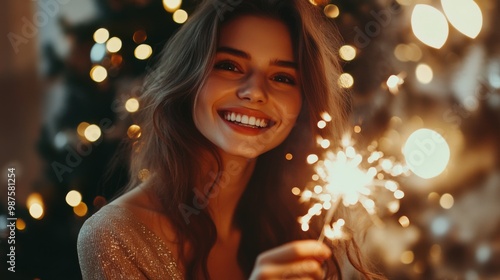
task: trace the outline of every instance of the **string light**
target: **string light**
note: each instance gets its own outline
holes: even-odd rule
[[[69,206],[75,207],[80,204],[82,199],[82,195],[77,191],[76,190],[72,190],[68,192],[65,198],[66,201]]]
[[[85,138],[90,142],[94,142],[100,138],[101,134],[101,130],[97,125],[93,124],[91,124],[85,129],[84,134]]]
[[[173,19],[175,23],[181,24],[185,22],[188,18],[188,16],[187,12],[181,9],[177,9],[173,14]]]
[[[339,77],[338,82],[339,86],[343,88],[350,88],[353,86],[354,82],[354,78],[348,73],[342,73]]]
[[[139,108],[139,101],[135,98],[130,98],[126,101],[125,105],[125,109],[129,112],[132,113],[136,112]]]
[[[105,28],[100,28],[96,30],[93,35],[93,38],[96,43],[101,44],[105,43],[108,39],[110,34],[109,35],[109,31]]]
[[[151,56],[153,51],[152,50],[151,46],[150,46],[146,44],[141,44],[135,48],[134,53],[135,57],[140,60],[144,60],[150,57]]]
[[[177,10],[181,6],[182,2],[181,0],[163,0],[163,6],[166,11],[171,13]]]
[[[90,71],[90,78],[96,82],[100,82],[104,81],[107,77],[107,71],[103,66],[99,65],[95,65]]]
[[[111,53],[115,53],[119,51],[122,47],[122,40],[117,37],[111,37],[106,43],[106,49]]]
[[[431,82],[433,79],[433,72],[432,68],[429,65],[422,63],[417,66],[415,71],[416,77],[419,82],[423,84],[427,84]]]
[[[411,17],[411,25],[414,35],[421,41],[425,44],[434,48],[438,49],[442,47],[446,41],[448,37],[449,30],[447,21],[444,15],[440,11],[433,7],[429,5],[423,4],[417,4],[414,8]]]
[[[440,0],[445,14],[449,21],[452,25],[454,27],[463,34],[473,39],[477,37],[481,30],[483,22],[482,12],[476,2],[471,0]]]
[[[333,4],[329,4],[325,6],[324,11],[325,15],[330,18],[336,18],[339,16],[340,12],[339,7]]]
[[[342,59],[346,61],[352,61],[356,56],[356,50],[353,46],[349,45],[343,45],[339,50],[339,54]]]

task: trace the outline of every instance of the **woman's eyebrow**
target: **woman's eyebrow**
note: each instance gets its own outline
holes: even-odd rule
[[[251,59],[251,56],[247,53],[243,51],[229,47],[223,46],[222,47],[218,47],[216,51],[217,53],[222,52],[230,54],[243,58],[248,59],[248,60]]]
[[[221,52],[226,53],[240,57],[249,60],[251,59],[251,55],[244,51],[229,47],[225,46],[220,46],[222,47],[218,47],[216,51],[217,53]],[[294,69],[298,69],[297,63],[292,61],[288,61],[284,60],[275,59],[270,61],[270,64],[276,66]]]

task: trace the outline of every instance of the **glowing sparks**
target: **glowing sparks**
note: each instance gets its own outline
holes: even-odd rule
[[[391,178],[406,172],[407,168],[384,157],[382,152],[373,150],[365,157],[357,151],[349,138],[342,139],[343,149],[337,152],[327,150],[321,159],[316,155],[308,155],[307,162],[314,165],[315,175],[319,178],[312,187],[299,193],[295,188],[293,193],[300,196],[301,202],[308,202],[313,203],[306,214],[298,219],[302,229],[307,232],[311,219],[315,216],[322,215],[325,211],[323,232],[319,238],[320,242],[326,237],[332,240],[340,239],[349,237],[343,231],[344,219],[333,220],[336,209],[342,205],[348,207],[359,205],[372,217],[374,222],[378,221],[376,202],[373,197],[378,187],[393,193],[393,199],[386,205],[388,210],[392,212],[395,207],[395,201],[399,209],[399,203],[396,199],[401,199],[404,195],[403,191],[398,189],[398,183],[392,180],[382,178]]]

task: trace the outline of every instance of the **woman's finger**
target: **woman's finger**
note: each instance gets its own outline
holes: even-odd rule
[[[260,255],[257,259],[257,263],[282,263],[291,262],[303,259],[310,258],[315,259],[319,261],[323,261],[331,256],[331,251],[326,245],[315,240],[301,240],[288,243],[278,247],[265,252]]]

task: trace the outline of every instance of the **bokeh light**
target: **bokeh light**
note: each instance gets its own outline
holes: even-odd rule
[[[445,169],[450,159],[450,149],[447,142],[440,134],[433,130],[423,128],[425,129],[419,129],[413,132],[408,138],[403,148],[403,154],[410,170],[416,175],[422,178],[427,179],[435,177],[442,173]]]
[[[353,76],[348,73],[342,73],[339,77],[338,82],[339,86],[343,88],[350,88],[352,87],[354,83],[354,79]]]
[[[79,192],[75,190],[72,190],[68,192],[65,198],[67,204],[73,207],[77,206],[82,200],[82,196]]]
[[[353,46],[349,45],[343,45],[339,50],[339,54],[342,59],[346,61],[350,61],[354,59],[356,56],[356,50]]]
[[[93,142],[94,142],[100,138],[101,134],[101,130],[98,125],[92,124],[85,129],[84,134],[85,137],[88,141]]]
[[[111,37],[106,43],[106,49],[111,53],[115,53],[119,51],[122,47],[122,40],[117,37]]]
[[[188,18],[188,16],[187,12],[181,9],[177,9],[173,14],[173,19],[175,23],[181,24],[185,22]]]
[[[482,13],[478,5],[474,1],[470,0],[440,0],[445,14],[449,21],[452,25],[454,27],[463,34],[471,38],[476,38],[480,32],[483,24],[483,20]]]
[[[126,101],[125,105],[125,109],[129,112],[132,113],[136,112],[139,108],[139,103],[138,99],[134,98],[130,98]]]
[[[415,71],[416,77],[419,82],[423,84],[427,84],[431,82],[433,79],[433,72],[432,68],[429,65],[422,63],[417,66]]]
[[[86,215],[88,211],[88,207],[87,206],[84,202],[80,202],[78,205],[74,206],[73,211],[77,216],[82,217]]]
[[[177,10],[181,6],[182,2],[182,0],[163,0],[163,6],[166,11],[171,13]]]
[[[141,135],[141,130],[140,126],[136,125],[137,124],[133,124],[128,128],[127,133],[128,137],[132,139],[136,139],[140,137]]]
[[[93,38],[96,43],[101,44],[105,43],[108,39],[110,34],[109,35],[109,31],[105,28],[100,28],[96,30],[93,35]]]
[[[150,57],[152,53],[152,47],[146,44],[142,44],[138,46],[137,46],[134,51],[134,55],[137,59],[142,60],[144,60]]]
[[[450,209],[453,205],[454,203],[454,199],[452,195],[448,193],[446,193],[442,195],[439,201],[440,204],[442,208],[446,209]]]
[[[330,18],[336,18],[339,16],[340,12],[339,7],[333,4],[329,4],[325,6],[324,11],[325,15]]]
[[[31,216],[35,219],[42,219],[44,215],[44,209],[42,204],[38,203],[33,203],[29,208],[29,212]]]
[[[147,33],[143,30],[137,30],[133,35],[133,41],[138,44],[140,44],[144,42],[147,38]]]
[[[90,54],[91,61],[94,63],[99,62],[103,60],[106,54],[106,47],[105,45],[100,43],[95,43],[91,49]]]
[[[103,66],[99,65],[95,65],[90,71],[90,78],[96,82],[100,82],[104,81],[107,77],[107,71]]]
[[[423,4],[417,4],[414,8],[411,17],[411,25],[414,35],[421,41],[425,44],[434,48],[438,49],[442,47],[446,41],[448,37],[449,32],[448,23],[444,15],[440,11],[433,7],[429,5]]]

